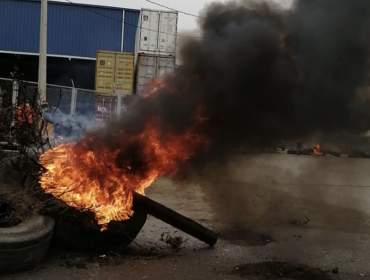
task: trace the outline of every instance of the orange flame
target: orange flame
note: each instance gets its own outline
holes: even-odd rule
[[[208,140],[196,133],[197,126],[205,120],[198,114],[194,123],[184,134],[161,134],[159,127],[159,121],[154,118],[149,121],[141,134],[137,135],[130,135],[122,131],[113,137],[119,137],[119,147],[113,151],[103,144],[98,150],[89,148],[91,143],[98,141],[94,134],[87,135],[78,143],[64,144],[46,152],[40,157],[40,163],[48,170],[40,177],[40,183],[45,192],[61,199],[70,206],[85,210],[92,210],[98,223],[103,226],[113,220],[118,221],[129,219],[133,213],[132,208],[133,191],[144,195],[144,190],[151,185],[157,177],[175,174],[180,164],[193,157],[197,147],[207,148]],[[131,154],[132,147],[137,147],[135,155]]]
[[[316,155],[322,155],[322,152],[320,144],[316,144],[313,149],[313,153]]]

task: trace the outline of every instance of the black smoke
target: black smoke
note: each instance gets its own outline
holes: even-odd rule
[[[266,2],[238,1],[211,4],[205,9],[200,22],[202,36],[186,40],[180,51],[182,65],[164,79],[164,85],[153,95],[138,98],[122,115],[120,119],[109,124],[104,131],[88,133],[83,140],[89,149],[99,151],[102,146],[114,152],[119,151],[116,163],[120,168],[126,168],[145,179],[152,164],[149,157],[141,157],[146,143],[149,139],[139,137],[150,121],[156,120],[155,124],[163,140],[162,147],[166,147],[166,140],[171,133],[183,137],[190,127],[210,141],[208,148],[200,145],[194,157],[185,162],[179,162],[179,170],[176,178],[184,182],[194,178],[194,171],[211,170],[212,176],[227,173],[225,166],[213,163],[223,163],[231,152],[241,147],[252,147],[283,139],[294,139],[321,132],[334,133],[362,133],[370,129],[370,104],[368,86],[370,15],[370,2],[366,0],[303,0],[297,2],[292,10],[283,10]],[[240,227],[239,216],[247,204],[238,191],[216,179],[209,184],[208,195],[215,206],[215,215],[223,215]],[[198,120],[199,113],[203,119],[199,124]]]
[[[169,130],[180,135],[194,123],[194,118],[200,107],[207,119],[199,129],[199,133],[207,136],[211,141],[211,148],[206,151],[199,151],[198,155],[207,161],[209,156],[217,158],[239,147],[267,143],[276,139],[290,139],[319,132],[343,132],[360,133],[370,129],[370,104],[366,92],[361,94],[359,90],[367,86],[370,20],[370,2],[363,0],[306,0],[297,2],[292,10],[282,10],[265,2],[239,1],[223,3],[214,2],[205,9],[201,23],[202,37],[188,40],[181,48],[180,53],[184,64],[165,78],[166,87],[162,88],[149,98],[139,98],[123,116],[121,120],[110,125],[105,135],[101,134],[96,136],[102,141],[114,147],[121,140],[111,137],[115,130],[124,130],[130,134],[140,133],[153,115],[159,118],[159,126],[164,138]]]
[[[302,82],[297,93],[299,109],[296,118],[304,124],[304,128],[310,133],[313,129],[338,131],[342,130],[359,133],[369,129],[369,115],[366,108],[369,104],[368,100],[361,100],[357,94],[360,87],[368,85],[369,55],[369,40],[367,34],[370,28],[369,16],[370,12],[370,2],[358,0],[352,1],[313,0],[315,1],[300,1],[288,20],[287,25],[295,43],[298,57],[298,64],[302,72]],[[311,118],[311,125],[307,124]]]
[[[370,104],[367,93],[359,90],[367,86],[370,20],[370,3],[366,0],[305,0],[297,2],[293,9],[284,11],[265,2],[237,1],[222,3],[215,2],[206,8],[200,23],[202,34],[200,38],[189,39],[181,48],[180,53],[183,64],[172,73],[164,78],[164,85],[154,95],[136,100],[118,121],[110,123],[104,134],[100,131],[87,137],[90,149],[99,150],[102,144],[115,151],[122,148],[122,139],[116,136],[120,131],[124,131],[128,139],[142,132],[150,120],[154,118],[164,141],[169,132],[182,136],[188,128],[193,127],[200,110],[205,120],[196,127],[198,133],[210,140],[210,148],[204,149],[200,146],[196,156],[188,162],[190,166],[206,166],[210,161],[219,160],[237,148],[265,144],[278,139],[290,139],[319,132],[343,132],[360,133],[370,129]]]

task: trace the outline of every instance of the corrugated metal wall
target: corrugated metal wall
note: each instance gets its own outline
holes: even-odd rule
[[[122,40],[122,25],[123,9],[95,7],[91,6],[67,4],[51,2],[48,5],[48,55],[61,55],[96,58],[96,50],[120,51]],[[40,1],[20,0],[0,0],[0,50],[14,52],[38,53],[39,45]],[[135,48],[136,27],[140,11],[132,10],[126,10],[124,33],[124,52],[134,52]]]
[[[38,53],[39,45],[39,35],[40,15],[40,5],[34,2],[7,0],[2,0],[0,3],[0,50]]]
[[[139,10],[135,11],[136,10],[127,10],[126,9],[125,14],[124,23],[125,21],[124,32],[123,51],[126,52],[134,52],[135,50],[136,33],[139,20],[140,12]]]
[[[81,56],[96,57],[96,51],[100,49],[118,51],[120,50],[121,43],[122,23],[122,10],[107,9],[99,8],[86,8],[83,6],[77,6],[53,3],[49,5],[48,14],[48,53],[53,54]]]

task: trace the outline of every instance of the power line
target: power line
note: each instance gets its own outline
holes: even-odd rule
[[[198,15],[191,14],[183,11],[177,10],[161,4],[155,2],[150,0],[145,0],[150,3],[164,8],[184,14],[190,16],[198,18],[200,18],[204,19],[205,18]]]
[[[199,39],[202,37],[197,37],[185,35],[174,34],[157,30],[147,29],[149,28],[143,28],[137,25],[130,23],[126,22],[123,20],[119,20],[103,14],[96,11],[88,8],[83,5],[78,4],[80,3],[75,3],[69,0],[63,0],[71,4],[80,6],[84,9],[91,12],[103,17],[119,22],[122,24],[123,23],[130,26],[138,28],[141,30],[145,30],[153,32],[157,32],[163,34],[176,36],[181,37],[185,37],[190,38]]]

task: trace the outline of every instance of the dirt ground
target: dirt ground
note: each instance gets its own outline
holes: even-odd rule
[[[148,196],[216,231],[221,238],[213,249],[206,245],[149,216],[145,226],[126,254],[111,252],[101,255],[91,255],[68,252],[52,249],[42,266],[33,271],[0,277],[5,280],[89,279],[93,280],[144,279],[160,280],[165,279],[312,279],[370,279],[370,267],[367,262],[370,248],[370,160],[327,157],[301,156],[271,153],[260,155],[234,155],[229,162],[217,168],[210,169],[202,181],[195,183],[175,183],[168,179],[161,179],[154,183],[147,191]],[[174,250],[164,242],[160,241],[162,233],[174,237],[181,237],[184,242],[179,249]]]

